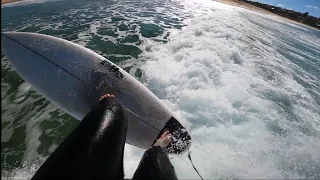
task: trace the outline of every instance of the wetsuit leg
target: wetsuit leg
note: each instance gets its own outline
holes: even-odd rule
[[[177,177],[174,168],[169,159],[167,152],[165,152],[165,150],[158,146],[153,146],[145,152],[141,161],[133,177],[133,180],[142,180],[146,179],[151,180],[177,180]]]
[[[113,97],[108,97],[99,102],[99,104],[90,112],[89,112],[76,128],[58,147],[44,163],[32,178],[34,180],[42,180],[75,179],[80,180],[84,179],[88,180],[95,179],[93,180],[120,179],[124,178],[123,165],[123,157],[127,126],[127,120],[120,104]]]

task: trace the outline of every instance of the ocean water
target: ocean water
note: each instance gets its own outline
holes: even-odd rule
[[[57,1],[47,0],[27,0],[25,1],[2,6],[1,31],[17,31],[34,32],[51,35],[69,40],[91,49],[116,63],[144,84],[172,109],[182,124],[186,126],[193,137],[192,156],[195,165],[204,179],[273,179],[277,178],[294,179],[320,179],[320,31],[289,23],[276,17],[262,14],[208,0],[145,0],[123,1],[96,0],[92,1],[72,0]],[[3,179],[29,179],[50,154],[76,126],[79,122],[52,104],[39,94],[13,70],[1,51],[1,170]],[[125,178],[131,178],[144,151],[131,145],[126,145],[124,162]],[[172,156],[172,162],[180,179],[199,179],[185,154],[180,156]]]

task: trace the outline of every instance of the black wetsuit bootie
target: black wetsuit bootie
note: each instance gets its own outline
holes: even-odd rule
[[[123,154],[127,129],[127,121],[121,105],[114,97],[106,97],[100,101],[98,105],[91,111],[89,112],[76,128],[58,147],[49,157],[32,178],[34,180],[56,180],[60,179],[91,180],[121,179],[124,177],[123,166]]]

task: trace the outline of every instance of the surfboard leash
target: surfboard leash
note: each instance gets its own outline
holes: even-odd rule
[[[188,151],[188,158],[190,161],[194,169],[201,179],[204,180],[197,169],[194,165],[191,157],[191,152],[189,148]]]

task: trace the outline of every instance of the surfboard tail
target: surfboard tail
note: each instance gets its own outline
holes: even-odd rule
[[[170,154],[181,154],[187,151],[191,144],[191,137],[187,131],[185,127],[184,127],[173,117],[171,117],[164,127],[160,132],[153,144],[157,141],[164,132],[168,130],[173,136],[173,139],[169,146],[167,148]]]

